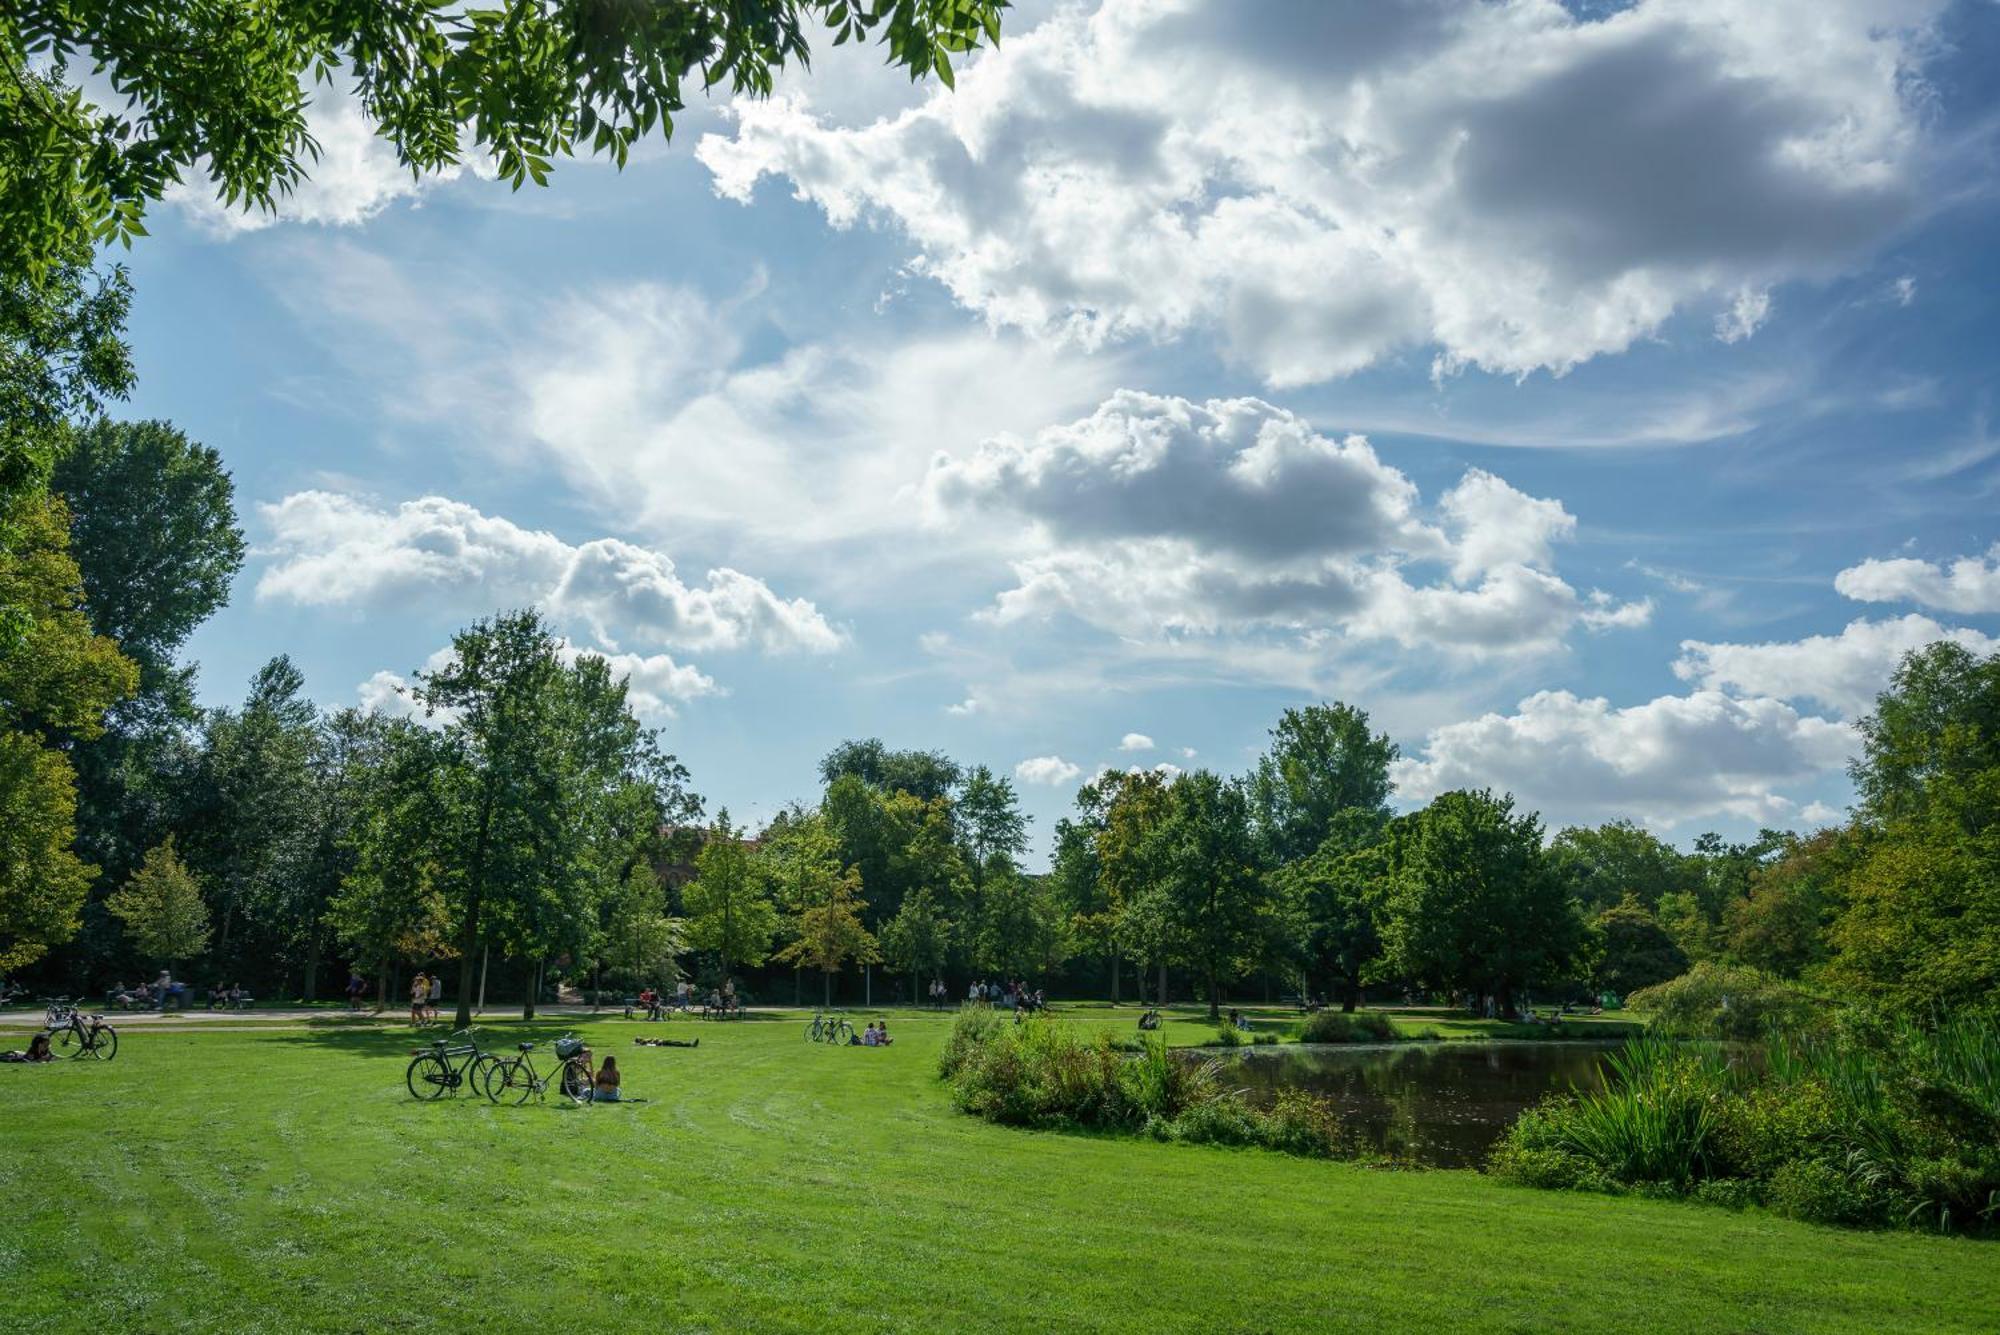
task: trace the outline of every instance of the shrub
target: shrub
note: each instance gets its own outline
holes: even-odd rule
[[[1295,1088],[1285,1088],[1278,1092],[1273,1107],[1263,1115],[1262,1140],[1268,1147],[1306,1157],[1333,1157],[1341,1152],[1345,1144],[1339,1115],[1330,1099]]]
[[[1881,1206],[1845,1172],[1826,1161],[1809,1159],[1786,1162],[1773,1173],[1766,1194],[1769,1205],[1778,1213],[1801,1220],[1828,1224],[1859,1225],[1880,1219]]]
[[[1274,1033],[1266,1031],[1254,1033],[1251,1037],[1251,1041],[1254,1046],[1273,1045],[1279,1042],[1278,1036]]]
[[[1748,1040],[1761,1038],[1774,1029],[1798,1033],[1811,1028],[1826,1009],[1820,1001],[1805,990],[1756,969],[1701,962],[1676,979],[1632,993],[1625,1001],[1630,1009],[1652,1012],[1655,1031],[1683,1037]]]
[[[1378,1012],[1343,1012],[1331,1010],[1321,1010],[1310,1015],[1301,1028],[1300,1041],[1310,1043],[1340,1043],[1382,1041],[1393,1041],[1397,1036],[1389,1017]]]
[[[1604,1089],[1584,1092],[1550,1112],[1553,1146],[1591,1162],[1615,1181],[1628,1184],[1655,1183],[1681,1188],[1709,1174],[1719,1102],[1726,1089],[1726,1070],[1716,1058],[1662,1038],[1639,1036],[1606,1057],[1607,1079]]]
[[[1218,1029],[1217,1044],[1222,1047],[1233,1048],[1244,1045],[1246,1040],[1242,1032],[1232,1025],[1225,1023]]]

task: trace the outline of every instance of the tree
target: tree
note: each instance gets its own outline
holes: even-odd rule
[[[1700,866],[1691,866],[1683,854],[1630,821],[1616,821],[1595,828],[1569,827],[1557,834],[1550,847],[1550,861],[1572,896],[1588,913],[1615,907],[1630,897],[1649,910],[1657,909],[1664,895],[1692,891],[1700,879]]]
[[[142,953],[169,966],[200,954],[210,938],[209,916],[197,881],[180,860],[170,839],[147,853],[137,874],[109,898],[109,909],[124,923],[127,933]]]
[[[1159,1004],[1165,1004],[1166,967],[1173,948],[1173,932],[1163,896],[1152,894],[1161,879],[1160,846],[1152,836],[1168,810],[1167,781],[1160,772],[1111,771],[1079,793],[1078,804],[1095,825],[1098,884],[1103,904],[1096,915],[1112,958],[1112,988],[1114,1001],[1118,994],[1118,960],[1125,954],[1158,964],[1160,972]]]
[[[1027,817],[1020,811],[1011,780],[995,776],[987,766],[979,765],[967,772],[955,809],[975,884],[981,884],[988,868],[998,862],[1011,868],[1027,846]]]
[[[687,941],[694,948],[716,952],[722,975],[727,978],[735,967],[763,964],[779,926],[779,916],[762,883],[740,829],[731,826],[726,807],[709,829],[696,860],[696,877],[682,889],[682,903],[688,919]]]
[[[1856,831],[1829,828],[1805,839],[1788,837],[1785,853],[1752,875],[1747,896],[1734,900],[1725,908],[1723,926],[1727,953],[1734,960],[1783,978],[1796,979],[1824,961],[1829,953],[1828,928],[1847,898],[1848,881],[1866,853],[1866,840]]]
[[[100,731],[105,710],[134,689],[138,670],[108,639],[91,633],[81,601],[81,576],[67,552],[66,515],[60,502],[44,494],[20,493],[0,520],[0,529],[12,535],[11,545],[0,549],[0,610],[18,614],[0,630],[0,814],[0,965],[15,967],[35,960],[75,934],[80,910],[96,870],[73,853],[75,806],[74,774],[66,755],[50,738],[91,738]]]
[[[122,269],[93,275],[88,246],[35,281],[0,259],[0,556],[13,551],[24,536],[22,524],[46,489],[51,471],[71,446],[78,421],[96,416],[105,401],[126,397],[135,379],[122,331],[130,303],[130,286]],[[0,75],[0,253],[16,238],[4,201],[15,193],[16,183],[8,174],[6,140],[22,128],[7,112],[6,79]],[[24,631],[26,615],[21,605],[0,598],[0,650]]]
[[[1576,967],[1583,949],[1583,926],[1543,850],[1541,824],[1533,813],[1514,814],[1512,796],[1495,798],[1489,791],[1454,791],[1440,795],[1427,809],[1397,824],[1383,933],[1388,958],[1395,970],[1427,986],[1492,996],[1503,1014],[1511,1013],[1517,988],[1562,978]]]
[[[1649,910],[1635,897],[1599,912],[1591,922],[1598,944],[1598,961],[1594,976],[1599,985],[1621,996],[1677,978],[1689,968],[1690,960]]]
[[[1981,660],[1957,643],[1940,641],[1906,655],[1873,711],[1858,722],[1864,752],[1850,764],[1850,774],[1860,795],[1862,819],[1878,825],[1924,813],[1936,788],[1949,795],[1961,795],[1976,777],[2000,767],[2000,654]]]
[[[1249,804],[1242,786],[1203,770],[1178,776],[1167,790],[1165,813],[1151,834],[1171,937],[1182,956],[1204,981],[1211,1019],[1219,1018],[1221,987],[1258,963],[1267,906],[1266,885],[1250,826]]]
[[[189,173],[206,173],[227,203],[268,210],[307,177],[319,151],[305,113],[316,90],[342,68],[362,110],[413,173],[433,173],[458,163],[467,150],[487,156],[511,185],[546,181],[554,158],[581,150],[624,164],[632,144],[655,129],[669,137],[687,92],[724,84],[740,95],[767,96],[777,70],[809,59],[808,33],[818,26],[837,43],[877,37],[896,65],[952,83],[951,57],[998,39],[1003,0],[689,0],[672,4],[558,3],[554,0],[503,0],[491,5],[381,4],[368,0],[196,0],[170,4],[79,4],[64,0],[18,0],[0,27],[0,275],[40,278],[59,266],[84,260],[103,241],[143,235],[144,208]],[[109,88],[118,102],[100,106],[99,88]]]
[[[1322,985],[1330,981],[1339,991],[1343,1011],[1353,1012],[1360,999],[1360,989],[1383,950],[1380,923],[1383,892],[1390,866],[1387,848],[1381,842],[1343,850],[1337,840],[1329,839],[1318,852],[1273,872],[1273,889],[1297,938],[1297,951],[1309,981]]]
[[[1059,967],[1070,951],[1068,922],[1044,877],[1026,876],[1005,862],[997,863],[981,890],[973,946],[975,968],[1010,978],[1038,975]]]
[[[677,978],[681,975],[676,960],[690,945],[686,922],[666,912],[665,891],[656,873],[645,862],[633,865],[607,898],[605,923],[600,946],[602,956],[634,986],[643,986],[662,977]]]
[[[949,954],[953,924],[943,915],[928,886],[920,886],[905,898],[897,914],[885,925],[881,934],[881,947],[887,963],[911,973],[913,997],[917,997],[922,973],[940,973]]]
[[[1355,707],[1337,703],[1286,710],[1271,733],[1272,746],[1260,759],[1247,784],[1265,854],[1276,866],[1319,852],[1339,824],[1364,843],[1388,820],[1389,768],[1400,752],[1386,734],[1371,734],[1368,715]]]
[[[852,775],[882,793],[908,793],[926,801],[949,797],[963,780],[962,768],[941,752],[891,751],[878,739],[844,741],[820,761],[821,781],[830,786],[843,775]]]
[[[190,670],[175,670],[174,655],[196,627],[227,603],[231,584],[247,552],[233,507],[233,485],[215,450],[195,443],[167,422],[116,423],[100,421],[80,433],[73,447],[56,466],[50,483],[72,513],[71,549],[81,572],[90,624],[139,664],[141,694],[168,697],[176,713],[184,716]]]
[[[876,939],[862,923],[859,877],[853,868],[840,866],[836,842],[822,819],[813,814],[792,822],[772,836],[769,869],[780,899],[791,912],[793,941],[775,956],[780,961],[819,970],[824,974],[825,1002],[831,1004],[831,978],[848,962],[872,963],[881,961]]]
[[[323,905],[309,900],[309,871],[320,833],[319,787],[312,767],[321,725],[316,707],[304,695],[304,675],[282,654],[258,669],[241,711],[218,710],[208,719],[200,776],[209,798],[202,819],[190,833],[189,854],[218,899],[221,923],[216,948],[228,968],[237,967],[229,951],[239,925],[252,929],[252,949],[263,957],[275,952],[291,958],[303,942],[313,938]]]

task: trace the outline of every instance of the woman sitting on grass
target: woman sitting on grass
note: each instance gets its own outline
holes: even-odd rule
[[[54,1058],[48,1032],[39,1032],[32,1037],[28,1049],[24,1052],[17,1050],[0,1053],[0,1062],[11,1063],[39,1063],[52,1062]]]
[[[607,1055],[595,1073],[593,1096],[596,1102],[621,1102],[621,1078],[614,1057]]]

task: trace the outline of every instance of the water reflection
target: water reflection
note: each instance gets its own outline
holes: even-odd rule
[[[1332,1097],[1339,1105],[1345,1125],[1362,1145],[1398,1158],[1441,1167],[1475,1167],[1519,1114],[1551,1093],[1599,1085],[1599,1057],[1612,1044],[1573,1042],[1441,1043],[1389,1045],[1304,1045],[1242,1050],[1223,1059],[1223,1082],[1247,1090],[1252,1101],[1269,1102],[1280,1088],[1303,1088]]]

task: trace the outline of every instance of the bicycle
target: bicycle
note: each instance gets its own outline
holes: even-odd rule
[[[537,1043],[525,1041],[517,1044],[518,1057],[499,1061],[485,1072],[485,1093],[492,1103],[512,1102],[517,1107],[531,1096],[541,1098],[551,1083],[533,1065],[531,1054]],[[559,1064],[553,1073],[557,1087],[564,1096],[579,1105],[593,1101],[594,1079],[587,1048],[572,1036],[566,1036],[555,1044]]]
[[[816,1012],[806,1031],[807,1041],[821,1041],[844,1045],[854,1037],[854,1031],[850,1023],[842,1016]]]
[[[88,1057],[108,1061],[115,1058],[119,1041],[115,1029],[106,1023],[100,1014],[85,1015],[65,999],[50,999],[48,1007],[48,1029],[54,1047],[70,1058]]]
[[[455,1031],[448,1039],[434,1040],[427,1051],[418,1051],[406,1069],[406,1084],[412,1097],[422,1101],[433,1101],[468,1086],[476,1092],[483,1091],[488,1070],[503,1059],[480,1048],[470,1029]],[[467,1035],[467,1042],[454,1045],[451,1040]]]

